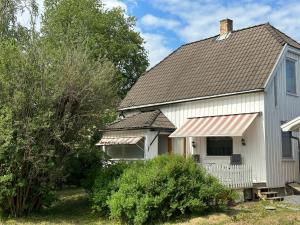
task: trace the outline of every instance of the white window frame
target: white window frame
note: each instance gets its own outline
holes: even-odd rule
[[[297,60],[294,59],[289,57],[286,57],[285,62],[285,84],[286,94],[293,96],[298,96],[298,90],[297,79],[298,81],[297,77],[298,71],[297,64]],[[288,91],[287,86],[287,61],[290,61],[295,63],[295,86],[296,84],[295,89],[295,93],[291,92]]]

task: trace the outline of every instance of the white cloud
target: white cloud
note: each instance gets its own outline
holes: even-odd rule
[[[102,0],[102,2],[107,9],[111,9],[115,7],[120,7],[124,10],[126,11],[128,10],[127,6],[123,1],[117,0]]]
[[[177,28],[173,30],[184,42],[188,42],[201,39],[207,37],[218,34],[219,30],[219,20],[226,18],[230,18],[234,20],[234,25],[235,29],[243,28],[261,23],[270,22],[275,26],[297,39],[300,40],[300,34],[298,31],[300,28],[300,13],[300,1],[289,0],[283,1],[273,1],[268,0],[262,1],[245,0],[239,1],[203,0],[152,0],[151,2],[153,6],[168,15],[180,19],[184,25],[179,29]],[[170,25],[165,25],[165,29],[170,29]]]
[[[178,28],[180,26],[180,22],[176,20],[160,18],[150,14],[146,14],[148,15],[143,16],[140,21],[143,26],[149,26],[147,27],[157,28],[162,27],[173,30],[174,29]]]
[[[155,66],[158,63],[167,55],[171,53],[172,50],[170,48],[166,47],[166,39],[162,35],[150,33],[143,33],[141,34],[145,41],[145,47],[149,54],[150,66],[151,67]]]

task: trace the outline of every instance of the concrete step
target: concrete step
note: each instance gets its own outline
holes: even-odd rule
[[[253,189],[260,190],[269,190],[269,188],[267,187],[256,187]]]
[[[265,192],[261,192],[262,195],[267,195],[265,196],[273,195],[277,195],[278,193],[279,192],[272,191],[269,191]]]
[[[284,197],[277,196],[279,197],[270,197],[266,198],[266,200],[277,201],[283,201],[284,199]]]

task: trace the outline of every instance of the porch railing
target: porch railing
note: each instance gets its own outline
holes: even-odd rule
[[[202,166],[206,169],[208,173],[218,178],[222,184],[223,183],[226,186],[233,189],[246,188],[251,188],[253,184],[252,173],[252,167],[249,165],[228,165],[208,164],[199,164]]]

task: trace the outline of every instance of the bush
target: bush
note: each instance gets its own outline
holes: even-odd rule
[[[124,170],[124,169],[128,167],[128,164],[122,163],[116,163],[118,164],[111,165],[105,168],[103,168],[99,170],[93,185],[91,195],[92,208],[97,212],[101,213],[103,215],[107,215],[109,211],[108,212],[108,208],[107,201],[113,192],[117,190],[116,180],[120,177]]]
[[[116,219],[132,224],[141,224],[150,223],[159,219],[163,221],[188,213],[202,213],[207,210],[220,208],[226,206],[233,196],[232,191],[220,184],[217,179],[207,174],[205,170],[196,165],[192,159],[185,159],[179,156],[160,156],[142,164],[140,163],[134,164],[125,170],[117,182],[114,182],[115,187],[115,191],[109,199],[108,204],[110,211],[111,218]]]

